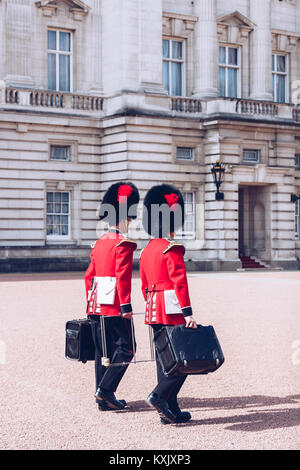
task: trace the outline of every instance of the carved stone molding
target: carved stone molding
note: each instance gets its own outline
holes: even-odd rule
[[[295,33],[291,33],[290,31],[279,30],[273,29],[272,32],[272,47],[273,51],[283,52],[287,53],[293,51],[297,45],[297,41],[299,41],[300,35],[300,34]]]
[[[243,181],[248,183],[263,184],[269,184],[282,183],[284,177],[288,176],[292,176],[293,170],[289,168],[283,167],[269,167],[264,164],[257,164],[250,167],[251,166],[234,165],[232,169],[232,182],[239,182]]]
[[[217,19],[217,27],[219,42],[224,43],[237,44],[241,44],[241,45],[247,41],[250,32],[254,29],[256,25],[250,20],[239,12],[237,11],[218,18]]]
[[[278,2],[283,2],[288,4],[290,5],[294,5],[295,7],[296,3],[296,0],[274,0]]]
[[[51,17],[57,14],[58,3],[62,2],[66,4],[69,8],[70,15],[72,16],[74,20],[78,21],[82,21],[84,17],[89,13],[90,7],[83,2],[79,0],[43,0],[35,2],[36,6],[42,10],[43,15],[47,17]]]
[[[175,13],[163,12],[163,35],[167,36],[188,38],[194,30],[195,23],[199,20],[196,16],[177,14]]]

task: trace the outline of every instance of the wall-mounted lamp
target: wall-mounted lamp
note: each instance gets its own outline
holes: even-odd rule
[[[299,199],[300,201],[300,196],[294,195],[296,194],[291,194],[291,202],[294,203],[296,203]]]
[[[215,195],[216,200],[219,201],[224,200],[224,193],[223,193],[219,191],[221,184],[222,184],[225,171],[225,168],[219,160],[217,160],[215,164],[212,166],[211,171],[213,175],[215,184],[217,189],[217,191]]]

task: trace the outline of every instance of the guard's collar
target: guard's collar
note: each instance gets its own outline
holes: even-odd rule
[[[122,235],[123,235],[119,230],[112,228],[111,227],[108,231],[111,233],[116,233]]]

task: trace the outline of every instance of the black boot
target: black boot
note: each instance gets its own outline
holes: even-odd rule
[[[184,423],[188,422],[191,418],[191,414],[188,412],[182,412],[180,409],[175,415],[176,419],[175,423]],[[161,423],[164,424],[171,424],[163,417],[161,417]]]
[[[103,400],[99,401],[97,398],[96,401],[97,402],[99,411],[110,411],[115,409],[113,408],[112,408]],[[120,403],[124,404],[124,408],[127,404],[125,400],[120,400],[119,399]]]
[[[98,388],[95,395],[97,401],[102,404],[104,402],[107,407],[114,410],[119,410],[124,409],[125,405],[126,407],[126,402],[117,400],[113,392],[102,390],[104,389]]]
[[[155,393],[151,393],[147,398],[146,401],[149,405],[157,410],[161,418],[162,419],[163,419],[168,423],[175,423],[176,421],[176,417],[168,407],[167,401],[161,398]]]

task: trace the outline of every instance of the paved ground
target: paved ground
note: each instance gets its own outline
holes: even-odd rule
[[[215,325],[227,361],[215,374],[188,378],[181,392],[180,407],[191,411],[193,419],[186,425],[162,426],[155,412],[145,404],[144,399],[155,385],[155,367],[153,363],[139,363],[130,366],[118,390],[118,397],[128,400],[128,409],[121,412],[99,413],[94,403],[94,378],[93,363],[81,364],[64,359],[64,333],[66,320],[84,317],[85,306],[82,273],[38,275],[0,275],[1,316],[0,325],[0,366],[1,388],[0,417],[0,449],[157,449],[161,450],[222,449],[300,449],[300,272],[246,272],[241,273],[194,273],[189,276],[192,303],[198,323]],[[141,315],[135,321],[139,349],[138,360],[148,358],[148,334]],[[142,311],[143,303],[139,288],[139,279],[133,279],[133,304],[137,313]]]

